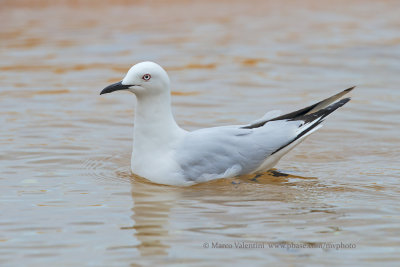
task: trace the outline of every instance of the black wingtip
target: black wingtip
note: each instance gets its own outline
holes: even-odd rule
[[[305,108],[286,114],[267,120],[244,126],[241,128],[248,129],[256,128],[264,126],[267,122],[271,121],[282,120],[295,120],[299,118],[303,118],[308,115],[314,114],[316,113],[324,107],[326,108],[336,103],[340,102],[341,101],[336,101],[341,98],[349,92],[353,90],[356,86],[352,86],[352,87],[346,89],[339,93],[321,101]],[[343,105],[348,102],[350,99],[349,97],[348,100],[341,105]],[[309,118],[311,117],[306,117]]]
[[[349,97],[340,100],[332,104],[327,107],[313,113],[303,115],[289,120],[302,120],[306,123],[313,121],[317,119],[323,120],[323,119],[336,110],[344,105],[352,99]]]
[[[356,86],[353,86],[349,88],[344,90],[344,92],[349,92],[353,90]]]
[[[314,113],[308,114],[291,119],[289,120],[301,120],[305,122],[301,126],[307,123],[313,122],[314,121],[313,125],[312,125],[298,135],[291,141],[287,144],[281,147],[272,153],[273,154],[277,153],[279,151],[305,135],[323,122],[325,117],[326,117],[337,109],[341,107],[351,100],[351,98],[347,97],[336,102],[323,109],[320,110]],[[354,88],[353,86],[353,88],[349,88],[350,90]]]

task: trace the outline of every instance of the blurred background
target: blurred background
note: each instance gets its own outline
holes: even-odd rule
[[[396,1],[289,1],[182,1],[178,0],[158,1],[54,1],[2,0],[0,13],[0,266],[16,266],[28,263],[32,266],[58,265],[131,266],[184,263],[196,266],[244,264],[263,265],[267,263],[293,266],[347,264],[375,265],[378,261],[393,266],[400,260],[399,213],[400,74],[400,3]],[[188,188],[158,186],[133,177],[129,172],[135,97],[126,91],[99,97],[100,91],[109,84],[121,80],[131,65],[145,60],[155,61],[166,68],[172,81],[173,109],[177,122],[187,130],[220,125],[247,123],[274,109],[289,112],[314,103],[356,84],[352,101],[329,118],[324,127],[284,158],[277,167],[284,176],[270,173],[260,178],[249,177],[217,181]],[[298,244],[345,243],[357,244],[355,249],[299,249],[271,248],[242,250],[204,248],[203,243],[232,243],[236,241],[294,243]]]

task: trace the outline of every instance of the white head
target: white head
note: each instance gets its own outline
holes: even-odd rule
[[[156,63],[146,61],[148,62],[142,62],[132,66],[126,75],[121,82],[115,83],[108,86],[104,88],[100,94],[104,94],[113,92],[119,90],[126,90],[130,91],[135,94],[139,97],[143,95],[149,95],[165,93],[169,94],[170,86],[170,81],[168,75],[164,69]]]

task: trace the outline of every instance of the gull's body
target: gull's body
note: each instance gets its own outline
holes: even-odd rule
[[[137,95],[137,107],[135,115],[133,146],[131,169],[133,173],[156,183],[174,185],[186,185],[221,178],[227,178],[240,175],[264,171],[271,168],[290,150],[305,139],[309,135],[321,127],[322,120],[329,114],[349,101],[349,98],[339,100],[342,96],[353,89],[353,87],[311,106],[295,112],[280,116],[275,112],[268,113],[262,118],[248,125],[238,125],[207,128],[189,132],[184,130],[177,125],[172,114],[171,107],[170,82],[167,73],[157,64],[150,62],[142,62],[132,67],[121,82],[111,85],[104,89],[101,94],[112,92],[118,90],[129,90]]]

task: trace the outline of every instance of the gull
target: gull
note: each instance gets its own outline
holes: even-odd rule
[[[170,80],[166,71],[156,63],[147,61],[139,63],[131,67],[122,81],[109,85],[101,91],[100,95],[120,90],[130,91],[136,95],[137,102],[134,123],[133,146],[131,162],[131,169],[132,173],[158,184],[175,185],[190,185],[215,179],[235,177],[246,174],[259,173],[271,169],[286,154],[312,133],[321,128],[325,117],[348,102],[351,98],[341,98],[355,87],[352,87],[317,103],[299,110],[283,115],[276,111],[269,112],[260,119],[246,125],[236,125],[205,128],[189,132],[179,127],[174,118],[171,109],[171,101]]]

